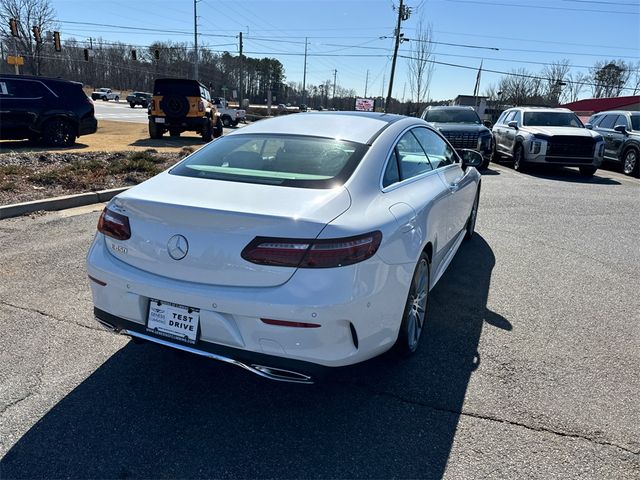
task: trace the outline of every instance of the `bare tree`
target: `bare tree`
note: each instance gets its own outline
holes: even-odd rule
[[[416,34],[416,38],[411,40],[410,58],[408,59],[409,81],[410,90],[413,98],[420,108],[421,104],[426,100],[434,70],[434,65],[432,62],[434,58],[433,54],[434,46],[432,33],[433,29],[431,24],[425,25],[422,18],[417,25]]]
[[[543,95],[545,98],[545,102],[552,106],[556,106],[558,105],[563,86],[566,86],[566,78],[570,71],[570,61],[564,58],[563,60],[551,62],[550,64],[546,65],[542,72],[543,79]]]
[[[502,92],[502,103],[508,105],[536,105],[543,104],[544,100],[541,91],[542,83],[542,79],[533,75],[525,69],[521,69],[514,70],[509,74],[501,78],[497,88]]]
[[[41,43],[37,43],[33,37],[31,29],[35,26],[39,28],[44,40],[46,30],[53,30],[55,23],[55,11],[48,0],[0,0],[0,30],[4,37],[10,37],[11,33],[8,27],[10,19],[16,19],[18,23],[18,37],[14,37],[15,44],[19,53],[27,57],[27,63],[33,75],[40,75],[43,67],[45,46]],[[5,46],[12,47],[11,42],[5,42]]]
[[[640,94],[640,60],[634,65],[630,65],[632,75],[630,79],[630,86],[633,90],[632,91],[632,95]]]
[[[563,103],[569,103],[576,102],[589,81],[590,81],[590,76],[581,72],[575,73],[571,72],[566,76],[565,81],[566,85],[562,92]]]
[[[631,71],[630,65],[622,60],[613,60],[611,61],[600,61],[595,63],[591,70],[592,91],[594,98],[601,98],[616,97],[621,95],[630,77]]]

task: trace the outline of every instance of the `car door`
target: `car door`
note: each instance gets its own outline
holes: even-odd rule
[[[620,161],[622,160],[622,149],[627,137],[627,133],[623,133],[616,130],[615,131],[615,127],[621,126],[625,127],[626,131],[629,131],[630,127],[626,115],[620,114],[614,122],[614,128],[611,133],[610,148],[611,155],[613,156],[612,160],[613,159]]]
[[[41,82],[32,80],[14,78],[1,80],[0,90],[2,103],[0,109],[0,122],[2,130],[2,138],[27,138],[32,133],[30,127],[35,124],[43,105],[43,99],[46,94],[46,88]]]
[[[415,131],[418,140],[425,151],[433,168],[440,176],[448,191],[446,228],[447,251],[451,249],[458,238],[461,231],[465,228],[475,196],[475,182],[468,174],[469,170],[463,170],[459,157],[450,145],[438,132],[425,128],[420,128]]]
[[[598,131],[603,136],[605,143],[604,157],[608,160],[617,160],[617,155],[614,146],[614,136],[615,132],[613,128],[618,117],[618,114],[606,114],[602,120],[598,125]]]
[[[509,111],[504,111],[498,119],[492,130],[493,136],[497,151],[500,152],[502,151],[502,146],[504,130],[506,128],[504,120],[510,113]]]
[[[518,110],[514,110],[509,116],[506,120],[506,125],[504,137],[504,146],[506,153],[512,155],[515,144],[516,137],[518,132],[518,128],[508,126],[509,122],[515,121],[518,123],[518,127],[522,125],[522,113]]]
[[[504,154],[511,155],[510,141],[509,137],[514,133],[514,129],[508,126],[508,122],[512,121],[516,114],[516,110],[509,112],[505,117],[503,121],[503,125],[501,126],[500,141],[497,147],[500,153]]]
[[[416,252],[421,251],[427,240],[433,243],[432,268],[437,269],[446,251],[448,223],[448,203],[449,191],[439,175],[433,168],[416,137],[414,127],[400,135],[386,161],[381,182],[384,203],[395,220],[397,227],[387,238],[388,246],[385,250],[385,261],[392,263],[403,263],[416,262]]]

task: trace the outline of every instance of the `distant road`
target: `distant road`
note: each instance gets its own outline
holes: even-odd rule
[[[94,101],[95,109],[95,115],[97,119],[137,123],[147,123],[147,109],[139,106],[132,108],[124,101],[117,102],[111,101],[106,102],[98,100],[99,101]]]

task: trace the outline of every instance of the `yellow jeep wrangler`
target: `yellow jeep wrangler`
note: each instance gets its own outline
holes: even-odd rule
[[[152,139],[160,139],[166,131],[172,136],[178,136],[185,131],[194,131],[202,136],[203,141],[207,142],[222,135],[223,131],[223,124],[213,103],[208,89],[198,81],[185,79],[156,79],[154,83],[153,96],[148,108],[149,134]]]

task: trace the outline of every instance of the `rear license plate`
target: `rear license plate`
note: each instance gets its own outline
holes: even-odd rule
[[[155,122],[158,123],[165,123],[165,118],[160,117],[156,117],[158,118],[155,118]]]
[[[154,299],[150,299],[149,310],[147,325],[147,331],[157,335],[184,342],[190,344],[195,344],[197,339],[200,313],[199,309]]]

